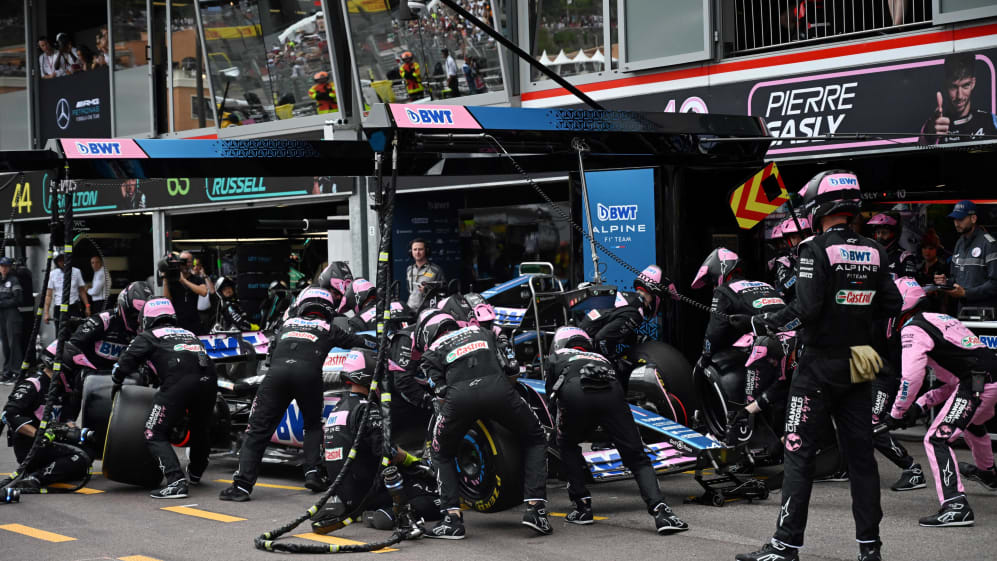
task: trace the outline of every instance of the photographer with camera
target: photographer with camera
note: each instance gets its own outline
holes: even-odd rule
[[[21,493],[39,493],[43,487],[60,482],[79,481],[85,477],[92,461],[92,440],[94,433],[86,429],[77,428],[72,422],[52,422],[64,420],[58,416],[66,410],[63,401],[70,395],[70,386],[63,373],[53,382],[60,385],[55,406],[52,410],[54,419],[49,419],[42,444],[30,465],[24,467],[24,475],[7,486],[12,489],[19,489]],[[47,393],[54,378],[52,363],[46,363],[41,372],[20,382],[10,395],[2,413],[2,421],[8,425],[8,445],[13,447],[15,456],[20,465],[31,450],[41,420],[39,416],[43,411]]]
[[[180,253],[172,252],[162,259],[158,266],[164,297],[171,301],[176,313],[178,326],[199,335],[204,333],[197,307],[198,298],[208,295],[208,288],[203,278],[191,270],[194,261],[191,253],[186,250]]]

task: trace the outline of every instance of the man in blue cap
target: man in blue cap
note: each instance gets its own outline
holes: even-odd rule
[[[952,258],[952,273],[953,287],[945,292],[959,301],[960,306],[997,307],[997,240],[982,228],[977,226],[978,219],[976,206],[971,200],[964,200],[957,203],[948,217],[953,219],[955,230],[961,235],[956,243]],[[949,279],[944,275],[935,275],[935,284],[944,285]]]

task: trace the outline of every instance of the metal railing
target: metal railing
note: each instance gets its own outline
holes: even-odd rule
[[[728,56],[742,55],[817,42],[824,42],[899,31],[931,24],[931,0],[731,0],[722,3],[725,10],[733,10],[733,14],[725,14],[724,22],[733,28],[733,33],[724,34],[734,42],[728,45]]]

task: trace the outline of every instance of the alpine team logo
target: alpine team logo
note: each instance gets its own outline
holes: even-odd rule
[[[875,294],[875,291],[861,290],[839,290],[835,296],[836,303],[840,305],[870,305]]]
[[[468,354],[480,350],[487,349],[489,345],[484,341],[474,341],[464,345],[455,349],[447,354],[446,359],[446,363],[451,363]]]
[[[754,308],[760,308],[771,305],[781,305],[785,303],[781,298],[775,297],[770,297],[768,298],[762,298],[754,300],[752,304]]]
[[[633,221],[637,220],[638,205],[634,204],[630,205],[614,205],[608,206],[598,203],[597,206],[597,216],[600,221]]]
[[[408,119],[412,124],[425,124],[448,125],[454,124],[453,113],[451,109],[422,109],[416,110],[406,107],[405,112]]]

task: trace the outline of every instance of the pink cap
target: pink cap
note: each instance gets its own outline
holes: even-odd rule
[[[148,318],[152,318],[167,315],[175,315],[175,310],[171,301],[165,298],[156,298],[145,303],[143,310],[143,317]]]

